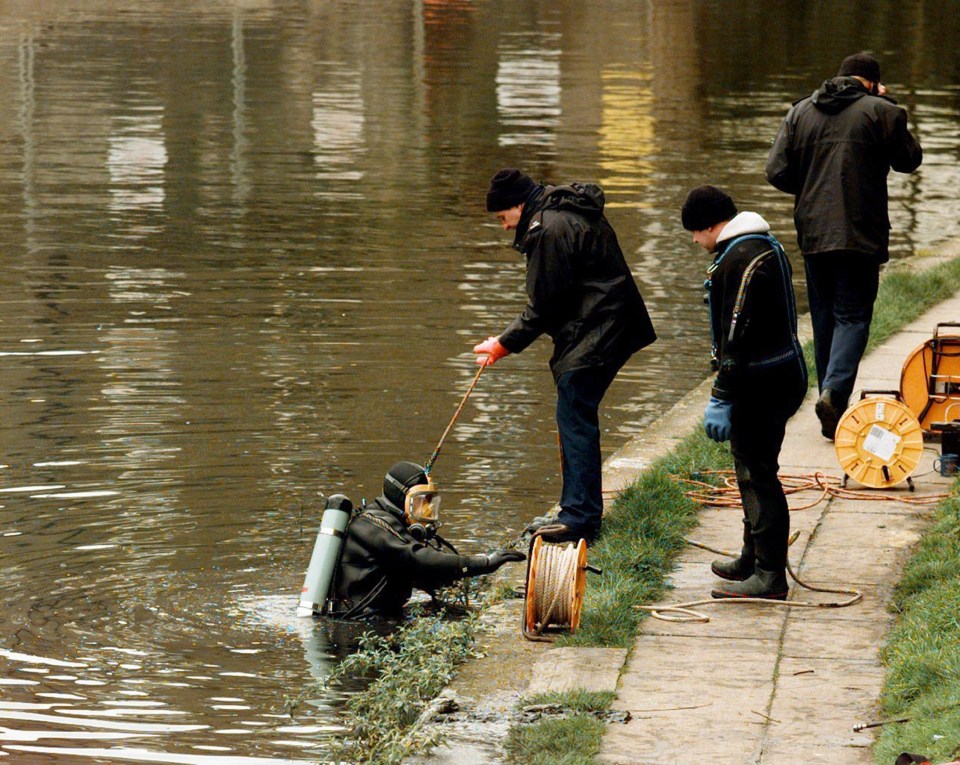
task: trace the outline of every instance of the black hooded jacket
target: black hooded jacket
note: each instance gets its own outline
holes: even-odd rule
[[[553,338],[554,351],[550,364],[555,379],[575,369],[612,364],[620,366],[636,351],[653,342],[656,336],[644,303],[621,250],[615,233],[603,214],[604,193],[597,185],[575,183],[563,186],[537,187],[526,202],[516,232],[514,247],[525,254],[527,306],[498,339],[512,353],[521,352],[543,333]]]
[[[826,81],[809,97],[797,101],[788,112],[775,140],[766,163],[766,175],[771,184],[782,191],[795,195],[794,215],[800,249],[804,256],[843,250],[865,253],[884,263],[888,260],[889,230],[887,179],[890,169],[907,174],[916,169],[922,162],[922,149],[908,128],[906,111],[889,98],[872,94],[854,77],[837,77]]]

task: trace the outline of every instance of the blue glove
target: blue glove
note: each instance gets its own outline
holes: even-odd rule
[[[705,410],[704,430],[709,438],[719,443],[729,440],[731,433],[731,415],[733,406],[732,402],[724,401],[712,396]]]

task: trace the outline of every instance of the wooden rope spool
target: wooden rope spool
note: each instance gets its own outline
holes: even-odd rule
[[[581,616],[587,569],[587,543],[582,538],[575,547],[571,542],[565,545],[545,544],[540,537],[535,537],[532,541],[528,555],[527,577],[524,607],[523,636],[530,640],[550,640],[542,634],[550,627],[561,627],[573,632],[579,627]]]

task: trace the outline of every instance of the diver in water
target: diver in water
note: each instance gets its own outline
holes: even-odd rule
[[[399,617],[414,588],[431,593],[462,578],[492,573],[506,563],[526,560],[525,553],[503,549],[488,554],[462,555],[438,534],[440,495],[422,466],[411,462],[398,462],[391,467],[384,478],[383,493],[354,516],[348,527],[331,593],[332,607],[330,615],[338,618],[355,619],[373,616]]]

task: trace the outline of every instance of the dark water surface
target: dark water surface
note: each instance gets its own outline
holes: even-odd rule
[[[795,254],[790,200],[764,183],[765,153],[790,102],[810,92],[849,53],[865,48],[880,55],[891,94],[906,104],[927,156],[919,173],[892,181],[895,258],[957,234],[960,109],[960,3],[925,2],[572,2],[310,0],[0,2],[0,249],[3,259],[0,311],[0,752],[22,763],[112,762],[229,763],[322,761],[339,699],[319,698],[293,721],[283,715],[284,700],[325,675],[340,649],[329,631],[292,616],[318,521],[318,491],[373,498],[386,467],[402,457],[426,462],[474,374],[472,344],[503,329],[523,304],[523,263],[482,205],[488,179],[499,166],[519,165],[539,180],[593,180],[605,186],[611,218],[662,338],[631,361],[609,392],[602,420],[608,455],[708,375],[706,326],[700,286],[706,261],[679,227],[678,210],[689,187],[708,181],[729,188],[743,208],[761,211]],[[560,488],[548,341],[485,372],[433,470],[443,492],[447,536],[466,552],[486,551],[555,501]]]

